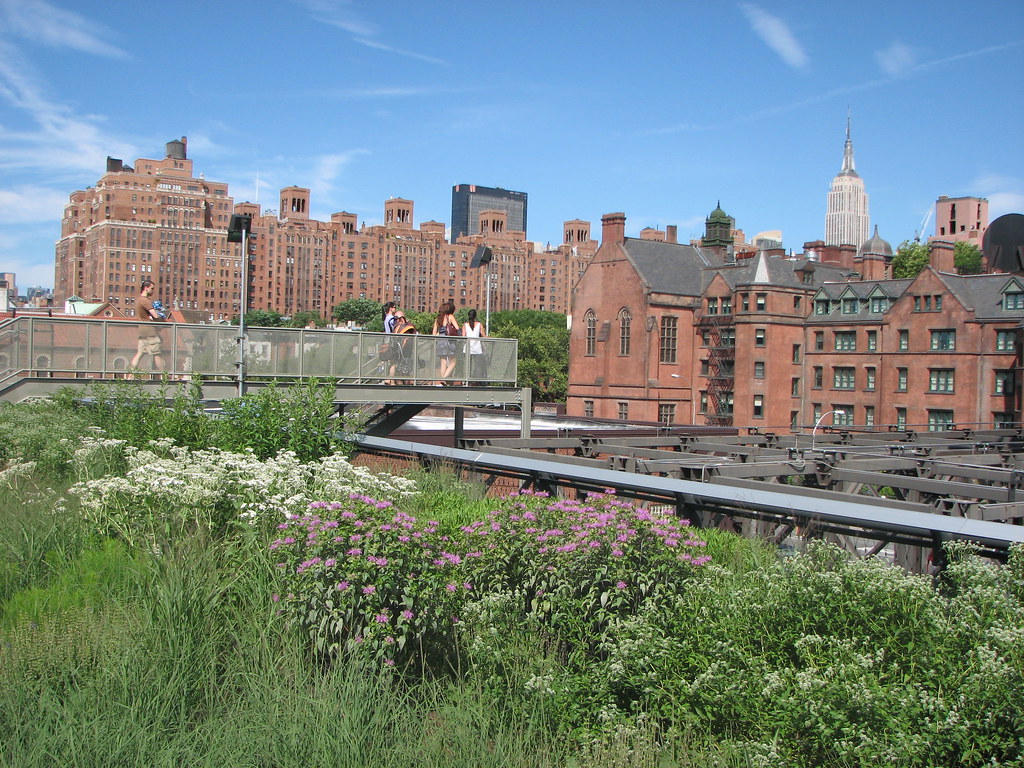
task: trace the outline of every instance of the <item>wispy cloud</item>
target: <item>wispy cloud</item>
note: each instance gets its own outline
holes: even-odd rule
[[[913,70],[917,62],[917,50],[901,41],[894,41],[886,48],[875,52],[874,57],[882,71],[887,75],[894,78],[902,76]]]
[[[334,188],[335,182],[346,166],[359,156],[369,154],[368,150],[358,149],[321,156],[315,163],[313,177],[310,188],[320,194],[328,196]]]
[[[1024,179],[1000,174],[982,174],[969,184],[970,193],[988,199],[990,220],[1008,213],[1024,213]]]
[[[68,195],[55,190],[34,186],[23,186],[11,189],[0,189],[0,224],[9,224],[50,222],[61,219],[63,209],[68,200]]]
[[[763,41],[770,48],[781,57],[784,62],[795,69],[802,69],[808,66],[809,58],[790,28],[782,19],[767,12],[758,6],[750,3],[741,3],[740,7],[754,31]]]
[[[102,118],[94,115],[78,114],[68,106],[52,100],[48,95],[48,89],[15,46],[0,39],[0,99],[22,112],[37,126],[36,130],[22,132],[6,130],[0,125],[0,168],[33,168],[61,174],[87,169],[94,171],[101,168],[106,154],[122,152],[127,158],[134,150],[123,142],[106,135],[101,128]]]
[[[108,39],[113,36],[110,31],[94,23],[86,17],[67,9],[57,7],[43,0],[0,0],[0,14],[6,34],[55,48],[66,48],[100,56],[116,58],[131,58],[127,52],[111,44]]]
[[[447,65],[448,62],[440,58],[400,48],[380,40],[378,29],[375,25],[361,18],[354,2],[350,0],[296,0],[300,5],[304,6],[313,18],[322,23],[338,28],[349,34],[353,42],[371,48],[439,65]]]

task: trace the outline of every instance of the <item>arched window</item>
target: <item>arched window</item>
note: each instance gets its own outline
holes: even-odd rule
[[[588,310],[585,316],[586,336],[586,355],[591,356],[596,355],[596,338],[597,322],[596,315],[593,310]]]
[[[627,308],[622,308],[619,313],[620,348],[619,353],[620,356],[630,356],[630,345],[631,339],[630,335],[631,327],[631,314]]]

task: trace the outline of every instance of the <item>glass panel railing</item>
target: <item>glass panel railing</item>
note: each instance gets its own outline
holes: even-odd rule
[[[177,379],[199,374],[206,378],[235,379],[238,374],[238,328],[234,326],[151,323],[84,318],[19,317],[0,325],[0,378],[11,375],[110,378],[122,377],[131,369],[135,376],[165,372]],[[450,338],[416,334],[402,335],[347,331],[248,327],[245,351],[246,379],[286,379],[309,378],[333,380],[341,384],[394,383],[429,386],[438,383],[446,357],[455,364],[445,383],[516,386],[518,340]]]

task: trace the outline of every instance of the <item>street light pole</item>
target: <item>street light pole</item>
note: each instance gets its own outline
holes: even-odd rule
[[[245,316],[247,312],[247,297],[249,265],[248,242],[248,236],[251,225],[251,217],[246,215],[232,214],[229,224],[227,236],[227,242],[240,242],[241,252],[240,310],[239,320],[237,373],[238,377],[238,396],[242,397],[245,393],[245,372],[246,366],[245,357],[246,333]]]
[[[812,436],[810,448],[812,452],[814,449],[815,434],[818,427],[827,415],[832,414],[845,415],[845,410],[841,409],[833,409],[825,412],[818,418],[812,430]]]

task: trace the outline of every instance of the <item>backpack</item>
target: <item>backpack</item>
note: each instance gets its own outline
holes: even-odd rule
[[[447,325],[447,329],[446,335],[451,336],[461,336],[462,334],[461,328],[457,324]]]

